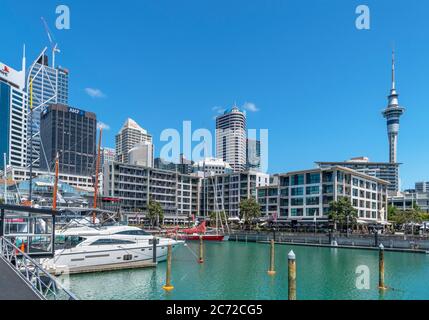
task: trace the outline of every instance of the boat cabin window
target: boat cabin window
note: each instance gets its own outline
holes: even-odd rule
[[[150,234],[142,230],[124,230],[126,231],[121,231],[114,234],[121,235],[150,235]]]
[[[91,245],[107,245],[124,244],[134,244],[135,242],[127,240],[115,239],[111,239],[107,238],[105,239],[99,239],[90,244]]]
[[[85,237],[77,236],[65,236],[59,235],[61,236],[56,236],[55,241],[56,249],[63,249],[72,248],[76,246],[80,243],[87,239],[83,238]]]

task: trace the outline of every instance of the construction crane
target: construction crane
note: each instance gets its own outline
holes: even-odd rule
[[[51,32],[46,21],[42,16],[41,19],[48,37],[51,46],[52,54],[52,68],[55,68],[55,56],[56,52],[60,53],[60,49],[58,47],[58,43],[56,43],[54,38],[53,37]]]

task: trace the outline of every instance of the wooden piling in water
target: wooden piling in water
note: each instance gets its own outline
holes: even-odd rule
[[[204,247],[203,238],[204,237],[200,236],[199,253],[199,258],[198,262],[201,264],[204,263]]]
[[[172,246],[170,243],[168,246],[167,256],[167,260],[166,279],[166,283],[163,287],[164,290],[166,291],[170,291],[174,289],[174,286],[172,286],[171,281],[171,269],[172,251]]]
[[[153,249],[152,247],[153,255],[153,263],[157,263],[157,241],[156,236],[153,236]]]
[[[379,249],[379,289],[381,290],[385,290],[387,289],[385,285],[384,278],[385,273],[384,257],[384,248],[383,244],[380,244]]]
[[[275,243],[274,239],[272,239],[270,245],[270,266],[268,272],[269,275],[275,275],[276,271],[275,270]]]
[[[291,250],[288,255],[288,300],[296,300],[296,257],[293,251],[294,250]]]

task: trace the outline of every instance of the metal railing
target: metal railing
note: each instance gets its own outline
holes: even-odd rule
[[[43,269],[38,263],[25,253],[21,251],[18,247],[9,240],[4,237],[0,237],[0,249],[1,247],[0,255],[33,290],[42,300],[77,300],[77,297],[58,283],[55,278]]]

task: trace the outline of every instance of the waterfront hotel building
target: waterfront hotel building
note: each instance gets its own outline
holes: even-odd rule
[[[147,212],[147,205],[151,199],[161,204],[166,216],[183,215],[188,217],[192,215],[198,215],[199,211],[199,198],[200,178],[198,177],[171,171],[148,167],[117,162],[112,162],[104,165],[103,188],[104,196],[120,199],[121,207],[124,211],[133,212]]]
[[[0,160],[0,168],[4,168],[3,155],[6,154],[6,165],[21,166],[26,166],[26,142],[27,134],[26,130],[27,126],[27,96],[25,90],[25,56],[22,61],[22,70],[18,71],[5,64],[0,62]]]
[[[350,169],[338,166],[333,167],[319,168],[275,175],[271,185],[258,188],[257,196],[263,216],[272,216],[279,220],[288,221],[313,222],[315,218],[318,221],[327,221],[330,203],[337,200],[341,197],[346,197],[350,199],[353,207],[358,210],[358,222],[365,223],[387,222],[387,192],[388,182]]]
[[[260,187],[269,185],[270,181],[270,176],[264,173],[252,171],[242,171],[244,172],[220,174],[220,175],[207,176],[202,180],[201,187],[201,205],[201,215],[205,216],[209,216],[211,212],[220,212],[225,211],[226,215],[230,217],[239,217],[240,213],[240,201],[251,198],[257,199],[257,188]]]

